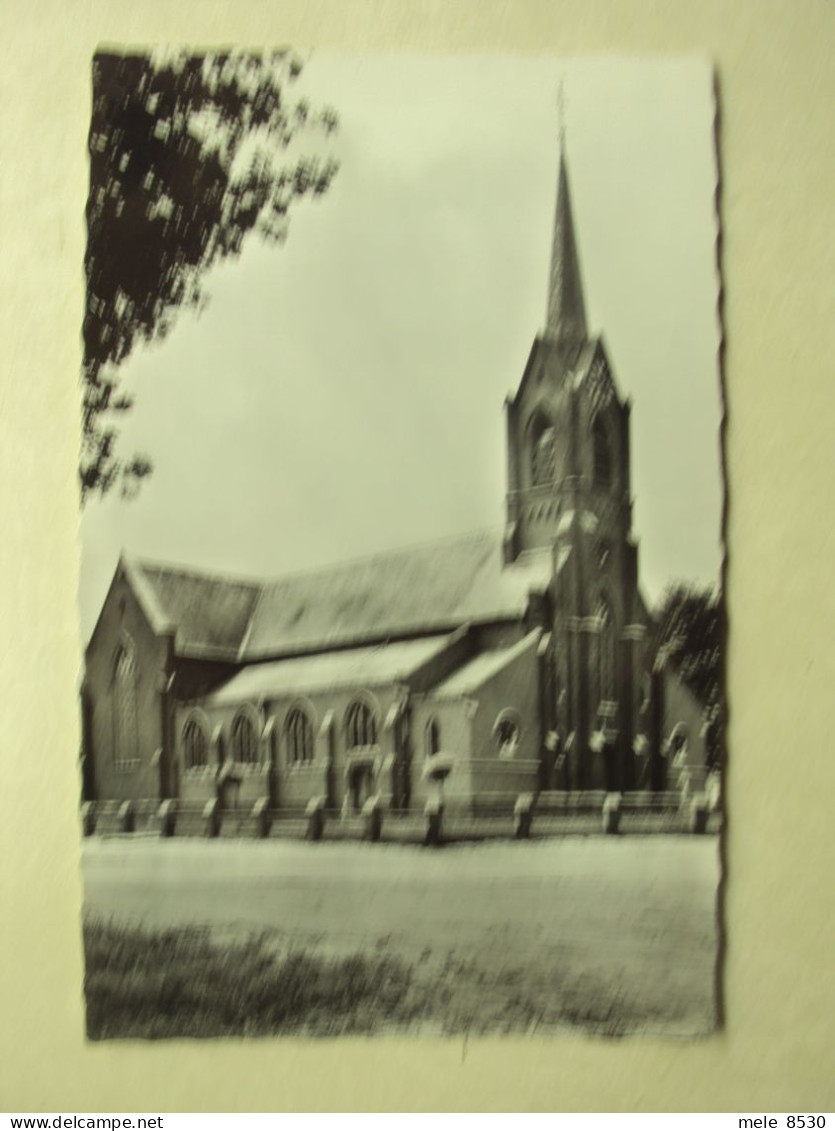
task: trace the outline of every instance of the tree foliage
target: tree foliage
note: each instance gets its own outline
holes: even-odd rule
[[[289,50],[267,54],[229,53],[167,56],[97,54],[93,66],[93,110],[89,137],[90,191],[87,207],[88,242],[85,260],[87,300],[84,324],[82,494],[105,493],[118,482],[126,492],[152,469],[146,456],[125,456],[118,451],[118,419],[133,403],[120,389],[118,367],[139,341],[163,338],[180,308],[202,305],[201,279],[212,264],[240,253],[244,239],[252,231],[273,242],[285,237],[290,209],[300,198],[321,196],[329,186],[338,166],[320,143],[338,126],[333,109],[314,111],[304,98],[291,98],[289,93],[302,70],[302,62]]]
[[[724,611],[721,598],[713,588],[703,589],[685,585],[676,585],[666,592],[656,617],[657,626],[653,646],[656,667],[660,667],[671,661],[685,683],[704,706],[708,761],[711,766],[719,766],[721,758]]]

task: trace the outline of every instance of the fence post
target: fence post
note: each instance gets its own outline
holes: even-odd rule
[[[383,821],[381,798],[376,794],[369,797],[362,806],[361,814],[363,821],[363,838],[373,842],[380,841]]]
[[[96,825],[96,817],[95,802],[83,802],[81,807],[81,811],[83,835],[87,837],[94,834]]]
[[[610,835],[616,835],[619,831],[621,812],[621,793],[608,793],[604,799],[602,811],[603,825],[603,833]]]
[[[176,828],[177,804],[175,800],[171,799],[165,799],[159,806],[157,812],[157,818],[159,826],[159,830],[161,838],[169,838],[174,836]]]
[[[442,801],[438,798],[433,798],[427,801],[424,812],[426,822],[424,842],[427,845],[437,845],[441,843],[444,806]]]
[[[263,839],[268,837],[271,828],[270,799],[268,795],[257,799],[253,806],[252,814],[254,825],[254,834],[256,838]]]
[[[121,804],[118,814],[118,826],[120,831],[126,833],[130,833],[134,832],[135,826],[135,810],[132,801],[126,801]]]
[[[709,807],[708,796],[704,793],[698,793],[691,799],[689,810],[689,831],[694,834],[699,835],[705,834],[707,830]]]
[[[517,797],[514,807],[514,835],[516,839],[530,839],[535,803],[535,796],[530,793],[524,793]]]
[[[221,829],[222,815],[219,803],[217,798],[212,798],[205,805],[203,811],[203,817],[205,824],[204,829],[206,837],[213,838],[218,837]]]
[[[325,801],[321,796],[311,798],[306,807],[305,812],[307,822],[306,839],[313,841],[319,841],[323,838],[325,820],[324,809]]]

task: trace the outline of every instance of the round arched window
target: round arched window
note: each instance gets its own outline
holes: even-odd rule
[[[520,726],[518,718],[511,711],[504,711],[499,716],[495,724],[493,732],[498,748],[498,752],[501,757],[513,757],[518,747],[520,739]]]
[[[249,714],[241,712],[233,720],[231,736],[232,758],[236,763],[252,765],[258,762],[258,739],[255,726]]]
[[[189,718],[185,725],[182,738],[184,765],[186,770],[198,769],[206,766],[208,761],[208,742],[205,730],[195,718]]]

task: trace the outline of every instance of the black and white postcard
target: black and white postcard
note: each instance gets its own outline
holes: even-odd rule
[[[109,50],[93,59],[82,463],[82,803],[87,1024],[90,1038],[479,1034],[707,1035],[721,1023],[721,832],[723,817],[722,415],[714,78],[707,60],[391,55]]]

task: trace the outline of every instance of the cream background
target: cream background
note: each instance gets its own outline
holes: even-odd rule
[[[318,1110],[697,1110],[820,1111],[835,1106],[832,1064],[834,1025],[831,800],[834,781],[830,733],[835,601],[831,474],[835,321],[832,316],[835,70],[831,64],[835,10],[826,0],[692,0],[587,0],[445,3],[238,0],[235,5],[163,0],[7,0],[0,13],[0,290],[0,530],[0,685],[5,699],[0,717],[0,1109],[25,1111]],[[708,51],[719,69],[728,420],[731,809],[728,882],[727,1027],[721,1035],[695,1044],[636,1040],[611,1044],[575,1036],[546,1041],[235,1043],[85,1046],[82,1021],[76,766],[77,562],[75,461],[82,298],[83,213],[89,55],[99,43],[145,44],[151,41],[199,44],[285,42],[365,49],[552,51],[556,53]]]

